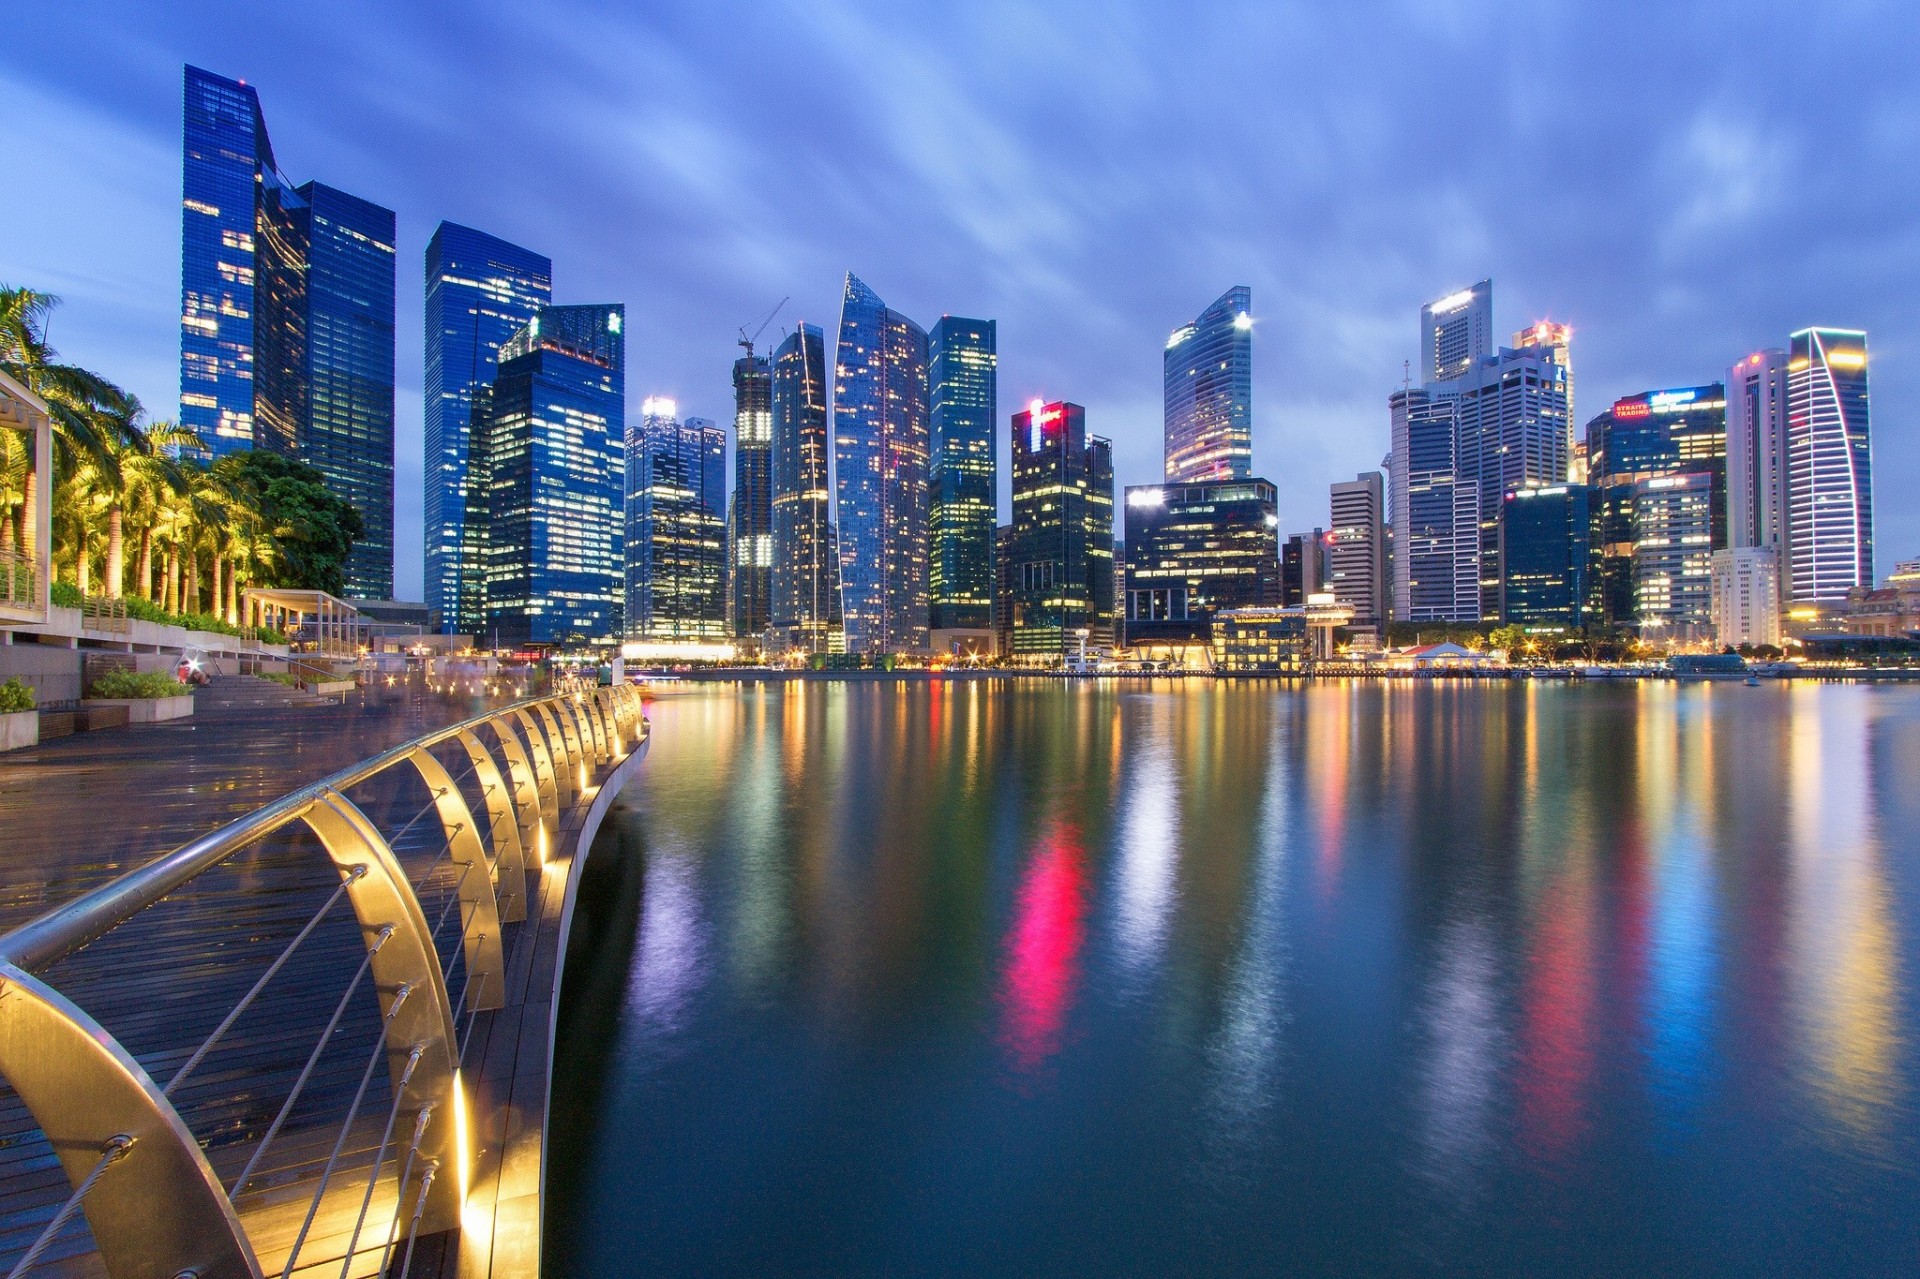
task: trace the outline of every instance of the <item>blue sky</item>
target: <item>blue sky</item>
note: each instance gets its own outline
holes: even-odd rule
[[[630,317],[629,401],[667,393],[688,413],[729,421],[734,330],[790,294],[780,322],[834,324],[842,274],[852,268],[894,306],[928,325],[944,311],[1000,321],[1002,419],[1036,394],[1083,402],[1091,429],[1115,439],[1120,484],[1152,481],[1160,465],[1160,355],[1166,334],[1236,282],[1252,286],[1256,312],[1255,467],[1278,483],[1287,528],[1326,523],[1327,483],[1378,465],[1387,447],[1386,398],[1414,353],[1419,303],[1489,275],[1502,334],[1543,316],[1572,322],[1579,420],[1636,390],[1717,380],[1732,360],[1810,323],[1870,330],[1880,569],[1920,553],[1920,449],[1910,428],[1920,396],[1920,174],[1920,6],[1899,3],[1543,4],[1442,3],[1034,4],[647,3],[643,5],[71,4],[26,0],[11,13],[0,79],[0,170],[29,186],[0,200],[0,281],[46,288],[66,299],[51,333],[63,355],[118,378],[166,417],[177,400],[181,63],[191,61],[258,86],[282,168],[394,207],[400,229],[397,590],[419,597],[421,255],[438,219],[466,222],[551,255],[560,302],[625,301]]]

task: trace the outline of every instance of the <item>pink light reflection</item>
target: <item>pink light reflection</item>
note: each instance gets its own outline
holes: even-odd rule
[[[1060,1050],[1085,936],[1087,871],[1078,828],[1070,823],[1057,822],[1050,826],[1029,862],[1016,895],[1014,920],[1008,935],[1000,1000],[1002,1008],[1001,1042],[1018,1070],[1031,1072]]]

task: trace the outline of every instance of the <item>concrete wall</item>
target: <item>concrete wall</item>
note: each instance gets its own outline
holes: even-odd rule
[[[77,649],[32,643],[0,644],[0,682],[15,676],[33,689],[40,704],[77,699],[81,696],[81,653]]]

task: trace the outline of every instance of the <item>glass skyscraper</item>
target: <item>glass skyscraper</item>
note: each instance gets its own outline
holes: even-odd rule
[[[1873,522],[1868,379],[1867,334],[1853,330],[1811,328],[1791,335],[1788,363],[1788,556],[1786,589],[1792,602],[1813,604],[1845,599],[1848,589],[1873,586]]]
[[[1113,473],[1110,441],[1086,435],[1083,407],[1068,402],[1034,403],[1012,418],[1013,540],[1008,554],[1013,655],[1034,660],[1059,660],[1077,651],[1083,629],[1089,650],[1113,643]]]
[[[1250,287],[1236,285],[1213,302],[1194,321],[1173,331],[1167,341],[1163,359],[1164,401],[1164,475],[1169,484],[1247,479],[1251,474],[1251,385],[1252,381]]]
[[[1500,520],[1501,617],[1504,622],[1555,631],[1578,631],[1591,621],[1597,599],[1596,562],[1590,501],[1593,491],[1583,484],[1524,488],[1505,495]]]
[[[1715,475],[1705,472],[1679,472],[1639,479],[1633,485],[1634,575],[1635,618],[1644,636],[1683,641],[1705,638],[1712,632],[1713,527],[1725,520],[1721,502],[1717,501]]]
[[[772,401],[771,369],[767,357],[749,355],[734,362],[735,420],[735,475],[732,502],[728,509],[730,558],[729,619],[731,636],[757,645],[769,625],[773,570],[772,506]]]
[[[770,621],[775,649],[820,653],[841,651],[844,646],[838,553],[831,511],[827,390],[823,334],[819,327],[802,323],[778,348],[771,363],[773,564]]]
[[[1280,604],[1280,569],[1276,489],[1267,480],[1251,479],[1219,483],[1128,486],[1125,491],[1124,534],[1127,553],[1121,609],[1125,643],[1132,648],[1160,645],[1170,647],[1210,646],[1214,614],[1222,610]]]
[[[1478,617],[1497,617],[1500,601],[1498,566],[1499,515],[1505,494],[1524,487],[1557,485],[1566,482],[1569,460],[1565,373],[1547,349],[1503,350],[1496,355],[1475,361],[1458,379],[1426,388],[1438,399],[1453,399],[1460,463],[1477,484],[1480,537],[1477,550],[1481,592]]]
[[[674,401],[652,396],[643,402],[641,418],[627,427],[625,454],[625,632],[628,638],[655,641],[719,641],[729,636],[726,611],[725,432],[710,422],[696,417],[679,422]]]
[[[946,316],[936,323],[929,338],[929,375],[931,434],[930,593],[932,630],[990,629],[994,587],[993,546],[996,518],[997,322]]]
[[[485,391],[495,376],[497,351],[552,299],[550,259],[474,229],[444,221],[436,229],[426,250],[425,357],[423,487],[424,588],[428,605],[440,612],[444,630],[477,634],[485,624],[485,552],[467,531],[470,440],[474,423],[485,419]]]
[[[928,578],[929,432],[927,406],[927,337],[919,326],[889,307],[852,273],[847,274],[836,354],[833,408],[835,463],[843,617],[848,651],[876,655],[928,648]]]
[[[486,607],[483,641],[551,648],[614,640],[620,634],[623,597],[624,415],[624,309],[621,305],[544,306],[500,348],[484,426],[472,439],[470,482],[484,500],[469,507],[486,513]]]

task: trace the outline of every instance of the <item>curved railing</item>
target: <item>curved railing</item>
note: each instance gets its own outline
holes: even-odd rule
[[[584,847],[613,793],[645,752],[648,730],[636,690],[622,685],[532,699],[436,731],[292,793],[43,915],[0,939],[0,1076],[15,1094],[0,1107],[0,1266],[8,1279],[31,1272],[152,1276],[376,1275],[411,1270],[418,1245],[443,1259],[421,1266],[450,1273],[464,1214],[473,1225],[475,1172],[485,1146],[496,1168],[505,1159],[498,1133],[475,1132],[475,1079],[523,1073],[521,1061],[467,1062],[468,1048],[511,1054],[512,1046],[486,1019],[533,1009],[551,1018],[553,990],[526,992],[539,928],[564,933],[564,913],[531,905],[548,866]],[[544,1071],[550,1023],[525,1038]],[[481,1099],[483,1126],[506,1123]],[[545,897],[572,902],[565,882]]]

